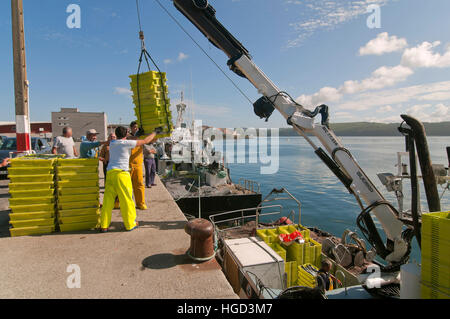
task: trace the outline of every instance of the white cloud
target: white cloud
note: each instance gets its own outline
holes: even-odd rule
[[[384,123],[399,123],[402,121],[400,116],[396,115],[392,116],[386,117],[383,118],[379,117],[366,117],[360,120],[365,122]]]
[[[392,106],[388,105],[382,107],[375,112],[379,113],[388,113],[393,111],[393,110]]]
[[[378,34],[376,38],[371,40],[363,47],[359,48],[359,53],[361,56],[368,55],[382,55],[388,53],[399,51],[403,49],[407,46],[407,42],[405,38],[397,38],[395,35],[391,36],[386,32]]]
[[[402,103],[413,98],[418,101],[445,101],[450,100],[450,89],[447,84],[450,82],[439,82],[443,87],[436,89],[433,83],[429,85],[421,85],[397,90],[393,95],[389,95],[389,91],[382,92],[388,96],[373,94],[365,94],[373,100],[371,102],[363,93],[375,90],[381,90],[398,84],[407,80],[410,76],[414,74],[416,68],[423,67],[440,67],[438,68],[450,67],[450,46],[448,46],[445,53],[443,54],[433,52],[433,48],[438,46],[441,42],[437,41],[433,43],[425,42],[415,47],[405,49],[401,60],[401,64],[393,67],[383,66],[372,72],[371,76],[359,81],[351,80],[345,81],[339,88],[325,87],[311,95],[302,95],[298,97],[297,101],[307,107],[314,107],[323,103],[340,101],[347,95],[357,95],[354,99],[347,100],[339,105],[340,109],[357,110],[364,110],[370,108],[374,100],[377,106],[383,106]],[[387,52],[406,43],[406,40],[398,42],[399,38],[392,38],[386,33],[382,36],[379,35],[376,39],[383,39],[379,42],[386,42],[378,47],[378,51],[375,50],[376,45],[370,41],[366,46],[360,49],[360,53],[377,52]],[[419,94],[413,90],[424,88],[429,89],[431,85],[431,90],[426,90]],[[397,42],[388,49],[387,42]],[[360,100],[364,100],[362,104]]]
[[[180,52],[177,59],[178,62],[181,62],[189,58],[190,57],[186,54],[182,52]]]
[[[114,94],[119,95],[125,95],[130,96],[132,95],[132,91],[130,89],[121,87],[115,87],[114,90]]]
[[[288,0],[284,2],[288,5],[295,5],[302,8],[295,9],[301,12],[302,17],[296,22],[290,24],[296,34],[295,38],[288,41],[287,47],[297,47],[301,45],[305,39],[309,38],[316,32],[322,30],[332,30],[341,24],[346,23],[363,15],[367,14],[367,9],[369,5],[374,4],[384,7],[390,0],[351,0],[305,0],[301,1],[295,0]]]
[[[423,122],[433,122],[450,121],[450,107],[441,103],[434,106],[430,104],[416,105],[408,109],[406,113],[409,115],[414,117]]]
[[[347,81],[341,86],[339,88],[325,87],[321,89],[316,93],[312,95],[303,95],[298,98],[297,101],[307,107],[313,107],[323,103],[339,101],[345,94],[354,94],[372,90],[377,90],[392,86],[398,83],[406,80],[413,73],[412,69],[399,65],[398,66],[392,67],[383,66],[374,71],[369,77],[360,81],[352,81],[354,80]]]
[[[432,43],[426,41],[421,44],[415,47],[406,49],[402,57],[402,65],[409,67],[415,68],[424,67],[428,68],[432,67],[439,68],[450,67],[450,47],[447,47],[446,52],[442,55],[439,53],[434,53],[433,49],[437,47],[441,44],[439,40]]]
[[[334,108],[341,110],[345,110],[360,111],[384,107],[384,106],[389,105],[405,104],[410,103],[413,101],[425,101],[426,96],[437,93],[450,91],[450,81],[440,82],[430,83],[389,90],[383,90],[375,92],[367,92],[359,94],[353,97],[352,98],[334,106]]]
[[[300,104],[311,107],[316,106],[322,104],[326,102],[332,102],[340,100],[342,96],[338,89],[330,87],[325,87],[321,89],[316,93],[312,95],[304,95],[300,96],[297,100]]]
[[[164,58],[163,63],[167,65],[167,64],[171,64],[174,62],[170,59],[165,59]]]

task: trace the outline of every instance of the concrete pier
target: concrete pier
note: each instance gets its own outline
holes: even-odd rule
[[[10,238],[8,227],[8,181],[0,181],[0,298],[119,298],[159,299],[163,298],[184,299],[224,299],[237,298],[215,259],[203,264],[195,264],[184,255],[189,246],[190,238],[184,231],[186,219],[158,178],[157,186],[146,190],[147,211],[138,211],[139,229],[125,233],[119,209],[113,212],[112,227],[110,233],[102,234],[92,231],[69,233],[57,233],[48,235]],[[67,281],[73,273],[68,271],[68,265],[77,265],[80,270],[81,288],[68,288]]]

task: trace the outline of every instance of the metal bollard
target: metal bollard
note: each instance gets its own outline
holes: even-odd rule
[[[203,262],[211,260],[215,256],[214,245],[214,228],[212,224],[208,220],[202,219],[195,219],[188,222],[185,227],[185,232],[191,236],[191,243],[189,251],[187,253],[189,257],[195,261],[199,262]]]

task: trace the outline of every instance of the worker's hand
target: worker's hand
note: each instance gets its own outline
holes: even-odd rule
[[[9,158],[5,158],[0,165],[0,167],[5,167],[10,163],[10,159]]]

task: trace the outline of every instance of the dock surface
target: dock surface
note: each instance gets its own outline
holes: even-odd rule
[[[125,232],[119,210],[113,211],[112,230],[105,234],[92,231],[69,233],[56,233],[48,235],[20,237],[9,237],[8,181],[0,180],[0,298],[76,298],[99,299],[108,298],[119,299],[123,298],[152,299],[226,299],[237,298],[216,260],[201,264],[194,264],[185,254],[190,244],[190,237],[183,231],[187,220],[162,183],[157,178],[157,186],[146,190],[147,211],[137,211],[140,228],[131,232]],[[78,265],[80,272],[80,288],[68,288],[67,282],[73,278],[74,274],[69,265]]]

